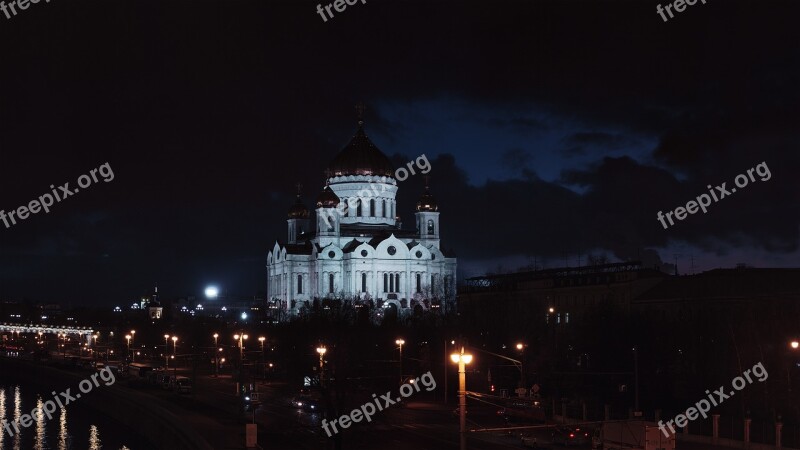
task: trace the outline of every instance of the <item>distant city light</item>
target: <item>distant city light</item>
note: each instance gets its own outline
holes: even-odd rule
[[[241,319],[243,320],[247,319],[247,315],[244,311],[241,315]]]
[[[210,299],[214,299],[218,297],[219,292],[217,287],[213,286],[208,286],[205,290],[205,296]]]

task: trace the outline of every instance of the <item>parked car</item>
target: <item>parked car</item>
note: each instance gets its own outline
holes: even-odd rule
[[[586,444],[590,442],[590,435],[589,430],[577,427],[572,427],[565,426],[561,427],[556,427],[553,432],[552,437],[553,444],[560,444],[565,446],[574,446]]]
[[[191,379],[186,377],[178,376],[174,378],[173,385],[173,390],[177,393],[192,393],[192,388]]]

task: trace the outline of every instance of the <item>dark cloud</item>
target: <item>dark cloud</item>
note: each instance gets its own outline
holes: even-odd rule
[[[793,177],[800,167],[798,144],[800,53],[797,19],[800,2],[777,0],[766,5],[736,0],[697,6],[664,24],[651,4],[638,1],[576,1],[422,2],[369,2],[322,21],[313,2],[123,2],[43,2],[0,26],[3,50],[0,206],[7,211],[107,161],[115,169],[116,180],[87,190],[10,229],[0,229],[0,296],[108,303],[135,296],[157,281],[168,295],[199,291],[208,278],[218,279],[244,296],[265,289],[264,259],[268,248],[285,234],[285,212],[300,181],[308,206],[320,190],[325,164],[346,144],[355,129],[355,102],[385,106],[454,98],[452,117],[489,110],[509,119],[485,119],[486,144],[480,154],[460,151],[461,136],[472,129],[447,130],[453,148],[433,161],[432,191],[441,200],[444,243],[465,258],[484,259],[516,255],[558,256],[601,248],[622,259],[681,239],[713,253],[752,248],[783,253],[797,251],[800,198]],[[763,161],[769,163],[773,180],[754,184],[666,231],[658,225],[655,212],[674,208]],[[444,132],[432,126],[412,129],[410,117],[388,117],[374,105],[367,110],[368,130],[388,143],[403,135],[438,136]],[[495,164],[499,159],[519,168],[519,178],[472,185],[463,161],[477,160]],[[540,180],[527,150],[535,154],[537,165],[564,157],[547,147],[581,159],[554,182]],[[410,223],[423,178],[407,179],[400,191],[403,218]],[[529,140],[513,150],[491,144],[494,132],[509,132]],[[603,157],[603,152],[635,146],[649,158]],[[540,143],[539,136],[560,126],[570,135],[565,142]],[[393,158],[400,164],[428,149],[407,148]],[[641,148],[639,135],[658,141],[656,148]]]

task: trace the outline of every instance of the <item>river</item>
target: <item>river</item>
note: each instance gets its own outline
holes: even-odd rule
[[[154,448],[140,438],[137,433],[124,425],[114,422],[105,416],[85,407],[78,402],[56,410],[50,420],[43,413],[38,413],[31,425],[27,428],[20,426],[18,434],[12,425],[8,425],[13,435],[1,425],[17,420],[24,414],[30,414],[33,408],[42,407],[43,402],[52,398],[49,394],[44,398],[33,389],[22,385],[0,383],[0,450],[129,450],[150,450]]]

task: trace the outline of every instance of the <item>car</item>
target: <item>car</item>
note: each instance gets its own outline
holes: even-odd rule
[[[306,395],[299,395],[292,400],[292,406],[299,409],[303,409],[306,403],[310,402],[312,398]]]
[[[541,447],[539,447],[537,442],[537,438],[534,436],[530,436],[522,435],[524,436],[520,436],[521,440],[521,445],[524,447],[537,449]]]
[[[560,444],[564,446],[574,446],[587,444],[590,440],[590,431],[587,429],[576,427],[560,426],[562,427],[556,427],[553,431],[552,438],[553,444]]]
[[[312,398],[307,398],[309,399],[305,400],[302,406],[302,409],[307,412],[314,413],[319,412],[321,409],[320,405],[318,401]]]
[[[192,385],[191,380],[187,377],[177,376],[176,378],[175,376],[172,384],[173,390],[177,393],[192,393]]]

